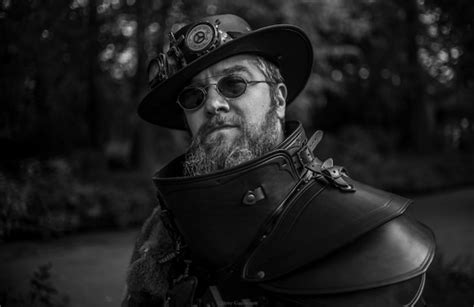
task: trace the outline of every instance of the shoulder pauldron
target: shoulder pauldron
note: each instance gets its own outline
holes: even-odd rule
[[[332,165],[332,161],[322,162],[313,156],[312,151],[322,135],[317,134],[307,142],[302,129],[299,125],[279,148],[260,158],[231,169],[204,176],[194,177],[170,177],[170,166],[157,174],[154,179],[160,197],[173,216],[176,226],[187,244],[194,260],[211,271],[220,272],[232,271],[238,273],[244,282],[257,284],[267,291],[283,295],[305,297],[304,304],[312,304],[310,298],[337,293],[339,298],[349,295],[354,303],[360,298],[358,293],[376,293],[372,297],[383,296],[384,291],[395,291],[406,294],[405,300],[409,303],[422,287],[425,273],[434,255],[434,239],[431,231],[404,213],[411,201],[405,198],[370,187],[353,180],[347,176],[343,168]]]

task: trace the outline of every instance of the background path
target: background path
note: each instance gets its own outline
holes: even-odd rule
[[[29,286],[29,281],[34,271],[41,265],[51,262],[53,266],[51,270],[53,285],[57,288],[61,295],[69,295],[71,307],[86,306],[94,307],[111,306],[119,306],[121,301],[125,282],[126,267],[130,257],[137,230],[128,230],[130,231],[93,233],[68,237],[45,243],[38,242],[9,244],[1,246],[0,257],[0,290],[9,289],[8,293],[17,292],[26,292]]]
[[[0,245],[0,290],[5,290],[21,292],[28,288],[28,284],[33,272],[40,265],[52,262],[53,283],[62,294],[67,294],[71,300],[70,307],[85,306],[95,307],[106,306],[119,306],[122,296],[125,279],[126,269],[137,230],[130,231],[94,233],[72,236],[49,242],[23,242]],[[443,253],[445,261],[451,261],[460,257],[470,257],[471,261],[474,257],[474,203],[474,188],[417,197],[410,210],[420,220],[432,228],[437,238],[438,252]]]
[[[474,188],[441,193],[415,198],[415,202],[409,209],[418,219],[430,227],[436,235],[437,251],[443,255],[445,262],[450,262],[457,259],[464,258],[470,259],[472,265],[474,262]]]

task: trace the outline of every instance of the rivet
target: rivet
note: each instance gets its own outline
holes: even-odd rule
[[[259,271],[257,274],[257,278],[262,279],[265,277],[265,272],[263,271]]]
[[[243,205],[254,205],[258,202],[266,198],[262,187],[260,185],[259,187],[247,191],[243,197],[242,202]]]
[[[256,198],[256,197],[253,193],[249,193],[247,196],[247,200],[250,204],[251,203],[255,202]]]

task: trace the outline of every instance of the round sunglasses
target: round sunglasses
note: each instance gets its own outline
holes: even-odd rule
[[[190,86],[184,88],[178,96],[177,102],[184,110],[189,111],[195,110],[201,107],[205,102],[207,95],[207,88],[212,85],[216,85],[217,91],[220,95],[226,98],[236,98],[244,94],[248,85],[251,85],[259,83],[263,83],[274,84],[274,82],[264,80],[262,81],[247,81],[242,77],[234,75],[229,75],[222,78],[216,83],[207,84],[205,87]]]

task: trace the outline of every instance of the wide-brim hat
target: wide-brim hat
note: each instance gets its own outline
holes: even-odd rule
[[[253,31],[245,20],[235,15],[217,15],[204,18],[196,23],[185,26],[175,33],[171,34],[170,49],[167,53],[162,54],[154,61],[155,66],[149,66],[149,78],[151,89],[141,102],[138,108],[138,113],[144,120],[157,125],[169,128],[185,130],[186,125],[183,111],[176,101],[178,95],[194,76],[210,66],[229,57],[241,54],[252,54],[261,56],[277,65],[285,81],[287,89],[287,104],[291,103],[305,86],[312,70],[313,52],[311,44],[306,34],[297,26],[285,24],[274,25],[261,28]]]

